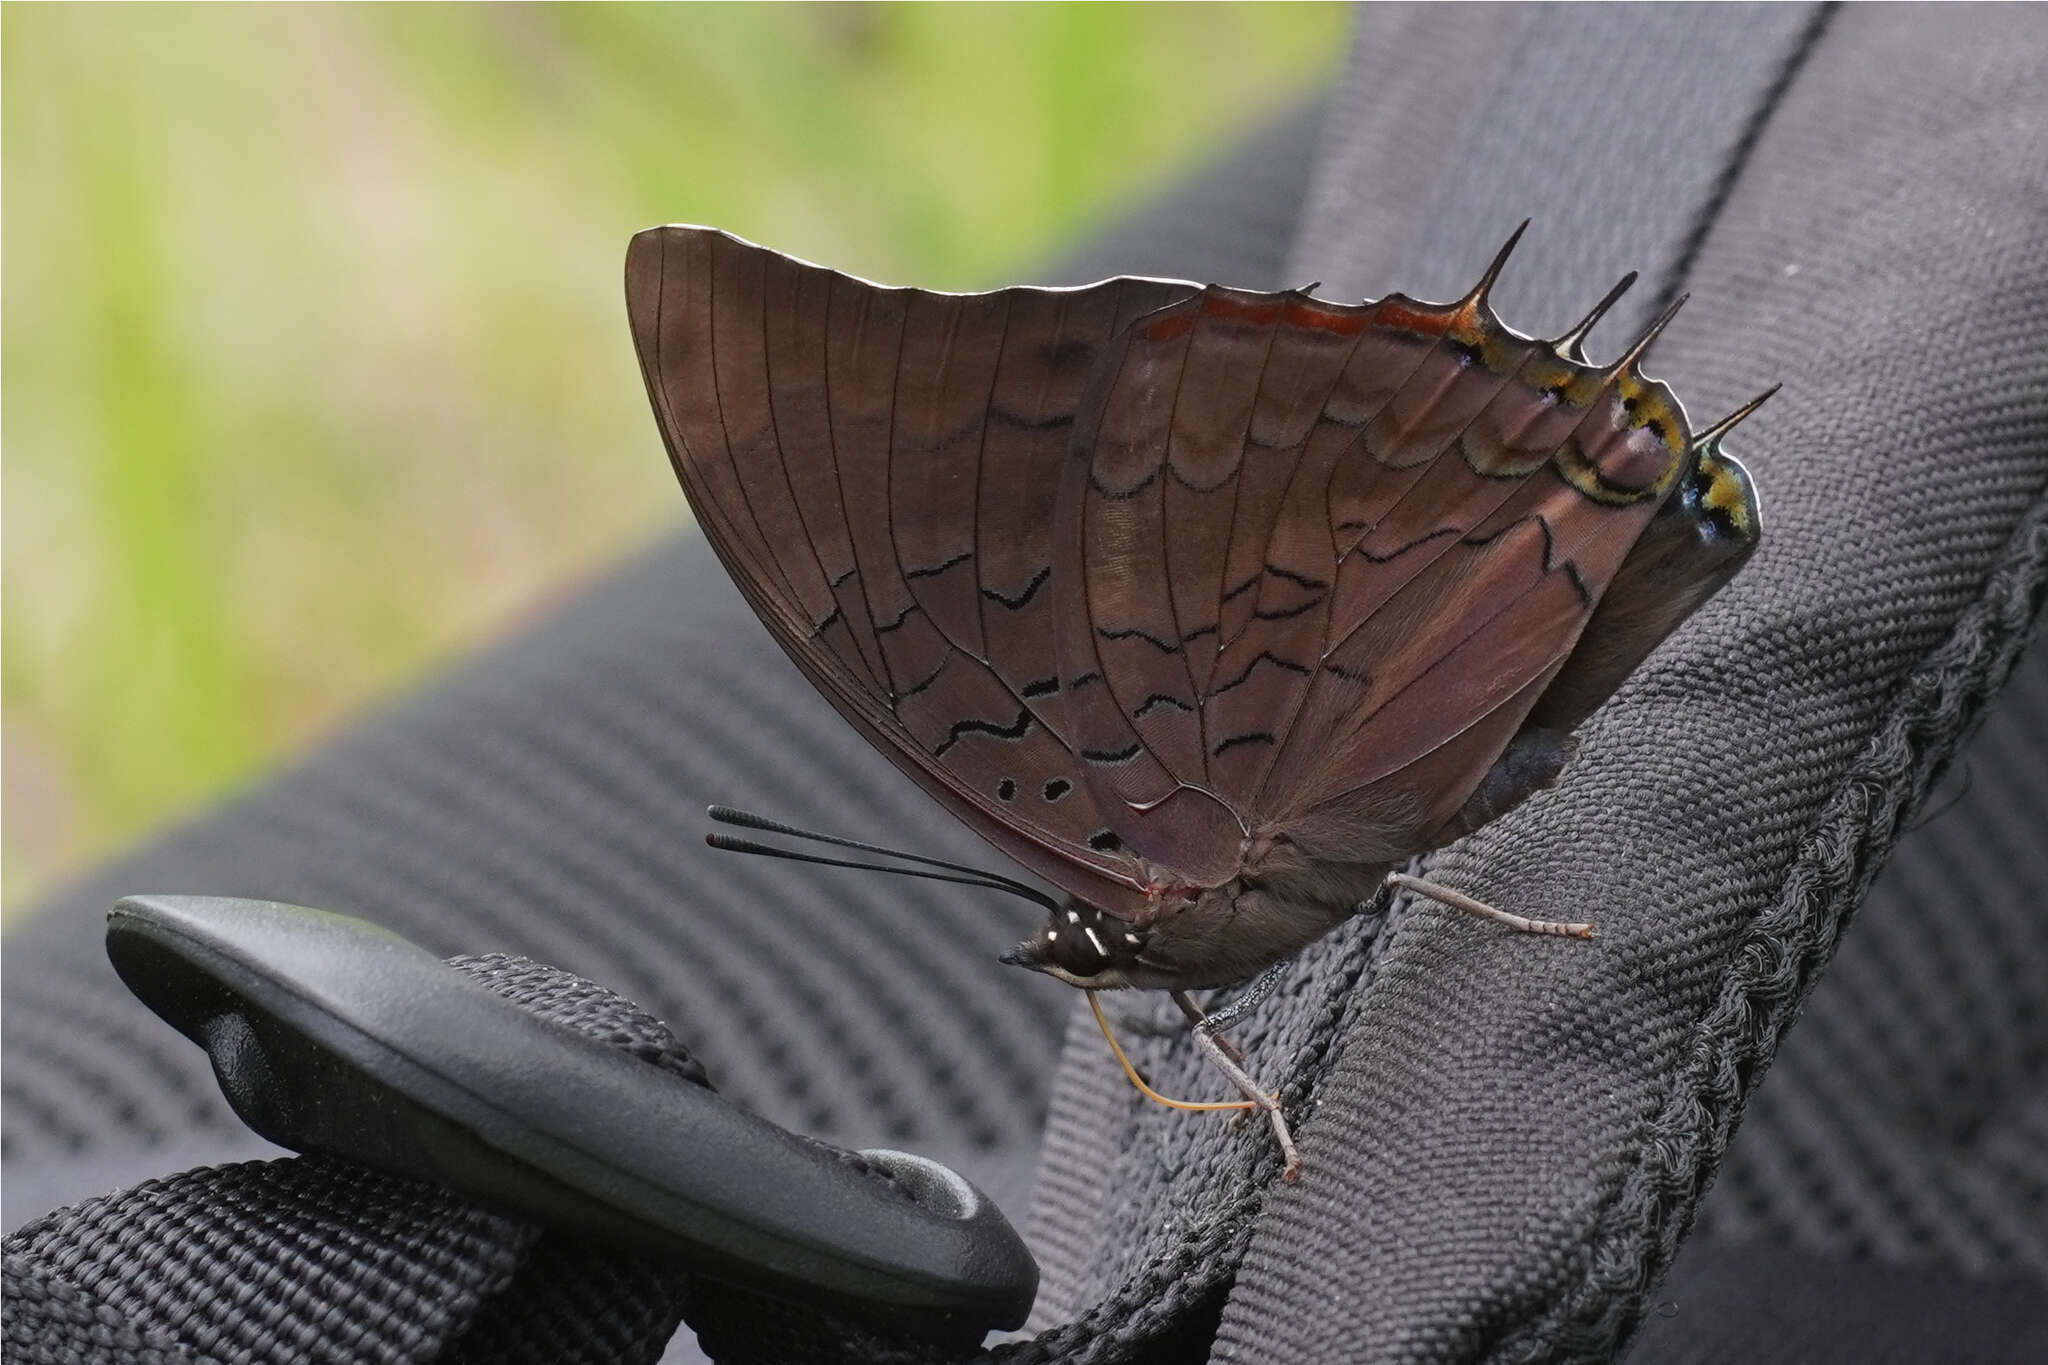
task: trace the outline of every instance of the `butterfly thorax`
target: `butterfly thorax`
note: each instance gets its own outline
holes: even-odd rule
[[[1259,840],[1248,844],[1246,861],[1238,876],[1218,887],[1198,888],[1167,882],[1148,888],[1145,916],[1133,921],[1070,897],[1039,932],[1004,956],[1004,962],[1036,969],[1083,989],[1209,989],[1239,984],[1318,939],[1376,895],[1388,868],[1384,865],[1314,860],[1286,841]]]

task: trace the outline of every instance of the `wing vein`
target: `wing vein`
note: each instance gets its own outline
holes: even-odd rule
[[[1230,570],[1231,550],[1235,543],[1245,484],[1246,451],[1250,443],[1252,424],[1256,419],[1272,356],[1285,316],[1285,311],[1268,330],[1267,342],[1257,377],[1251,388],[1244,433],[1240,440],[1230,516],[1223,540],[1217,575],[1215,615],[1218,626],[1216,662],[1220,663],[1224,647],[1220,631],[1223,612],[1223,598]],[[1203,764],[1207,788],[1216,792],[1218,785],[1211,763],[1221,752],[1212,752],[1208,742],[1207,695],[1198,687],[1191,694],[1203,719]],[[1242,821],[1247,813],[1232,800],[1229,804]],[[1213,663],[1209,670],[1209,681],[1213,689],[1216,670]]]
[[[991,648],[986,602],[988,587],[983,575],[984,557],[982,553],[981,491],[985,477],[989,431],[998,383],[1009,338],[1009,329],[1014,310],[1014,295],[1005,295],[1003,317],[991,368],[980,436],[977,444],[972,509],[973,522],[970,542],[975,554],[976,592],[974,598],[976,621],[982,647],[981,660],[998,679],[1008,686],[1008,682],[990,661],[995,651]]]
[[[761,294],[761,359],[766,391],[764,395],[771,441],[776,454],[777,471],[789,496],[791,513],[797,519],[797,529],[804,531],[800,537],[818,571],[819,580],[831,588],[831,578],[814,539],[803,525],[803,508],[790,474],[788,456],[781,439],[776,397],[777,391],[772,348],[769,343],[769,292],[764,264]],[[860,658],[857,639],[854,653],[864,666],[866,661]],[[819,623],[811,622],[813,629],[819,629]],[[838,611],[835,594],[834,612]]]

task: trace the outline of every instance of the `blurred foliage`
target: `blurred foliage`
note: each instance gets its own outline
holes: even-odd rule
[[[627,342],[619,278],[626,238],[655,221],[703,221],[860,274],[939,287],[987,287],[1334,74],[1345,14],[1332,6],[9,6],[2,11],[4,164],[4,905],[17,906],[111,847],[265,769],[362,703],[479,640],[682,515]]]

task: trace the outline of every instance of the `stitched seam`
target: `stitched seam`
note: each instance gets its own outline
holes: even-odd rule
[[[1647,311],[1650,317],[1661,316],[1677,297],[1713,227],[1719,222],[1723,211],[1762,136],[1838,10],[1840,0],[1831,0],[1819,5],[1761,99],[1729,155],[1728,162],[1711,189],[1694,226],[1685,239],[1659,293]]]
[[[1647,1297],[1674,1258],[1729,1143],[1746,1100],[1904,828],[1910,823],[1955,754],[1966,744],[2029,642],[2048,595],[2048,489],[2022,517],[1978,597],[1960,614],[1947,639],[1901,682],[1897,700],[1848,769],[1781,879],[1781,893],[1733,948],[1720,992],[1691,1028],[1687,1052],[1695,1059],[1644,1126],[1641,1155],[1597,1220],[1580,1284],[1558,1296],[1558,1307],[1503,1344],[1493,1358],[1516,1361],[1612,1358],[1640,1326]]]

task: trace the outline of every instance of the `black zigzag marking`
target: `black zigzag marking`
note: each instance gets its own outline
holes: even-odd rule
[[[1211,696],[1218,696],[1246,683],[1259,665],[1265,663],[1299,675],[1306,675],[1310,672],[1308,668],[1277,656],[1268,651],[1261,651],[1235,678],[1214,690]]]
[[[1016,719],[1010,726],[1000,726],[984,720],[972,719],[957,721],[950,727],[947,738],[934,750],[934,757],[941,757],[964,737],[973,734],[984,734],[1007,740],[1020,739],[1029,731],[1035,721],[1029,709],[1020,709]]]
[[[905,574],[905,579],[914,579],[937,576],[973,558],[972,551],[963,551],[937,565],[908,570]]]
[[[1134,719],[1143,716],[1160,705],[1169,705],[1183,712],[1191,712],[1195,709],[1180,698],[1156,691],[1148,696],[1132,715]]]
[[[1089,488],[1107,501],[1127,501],[1136,497],[1158,479],[1160,471],[1156,468],[1136,484],[1124,490],[1114,490],[1102,482],[1098,474],[1091,470],[1089,478]]]
[[[1133,743],[1124,749],[1115,751],[1085,750],[1080,755],[1083,759],[1093,763],[1112,764],[1125,762],[1136,756],[1140,751],[1140,744]]]
[[[1165,653],[1178,653],[1179,646],[1156,637],[1139,628],[1130,628],[1114,631],[1099,626],[1096,633],[1105,640],[1116,641],[1132,638],[1139,638]]]
[[[1029,603],[1049,579],[1052,567],[1048,565],[1038,571],[1017,597],[1007,597],[996,589],[983,587],[982,596],[1011,610],[1019,610]]]

